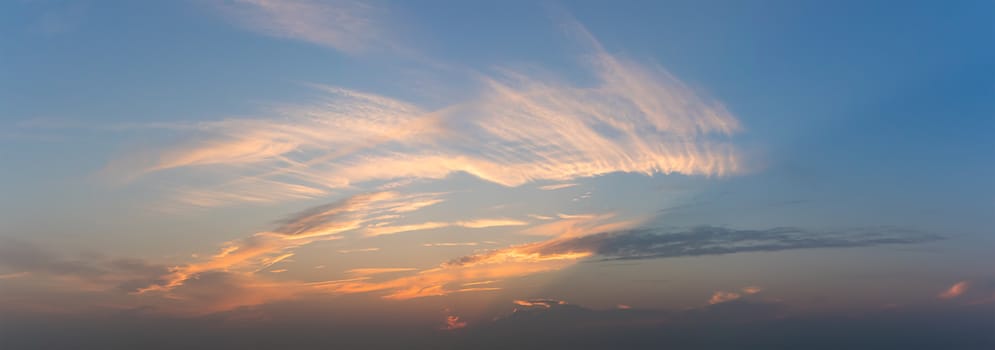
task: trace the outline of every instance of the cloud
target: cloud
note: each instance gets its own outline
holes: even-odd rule
[[[575,183],[563,183],[559,184],[556,184],[546,185],[538,187],[541,190],[549,191],[567,188],[577,186],[577,184]]]
[[[499,280],[485,280],[487,281],[482,281],[463,283],[462,286],[464,287],[468,287],[482,285],[493,284],[499,282]]]
[[[413,271],[418,269],[412,268],[357,268],[355,269],[351,269],[346,271],[347,274],[361,276],[365,276],[379,274],[391,273]]]
[[[449,331],[458,329],[463,328],[467,326],[466,322],[461,320],[458,316],[452,315],[448,315],[445,320],[445,324],[442,329],[445,330],[449,330]]]
[[[456,172],[466,173],[503,186],[514,187],[537,181],[565,182],[544,189],[564,188],[571,180],[619,172],[646,174],[674,174],[724,176],[743,172],[739,151],[730,143],[729,137],[741,129],[738,120],[718,102],[697,94],[660,67],[624,59],[608,53],[592,38],[588,38],[587,72],[593,79],[592,84],[577,84],[543,73],[498,69],[491,73],[478,73],[479,91],[474,98],[453,102],[441,108],[426,108],[395,99],[341,88],[315,85],[324,95],[315,102],[279,108],[269,117],[215,121],[172,126],[181,133],[189,133],[194,141],[112,162],[106,172],[136,177],[164,171],[224,167],[234,175],[218,184],[177,190],[176,201],[199,206],[215,206],[241,202],[267,202],[324,196],[330,191],[369,183],[442,179]],[[582,38],[591,36],[578,26]]]
[[[708,301],[709,304],[717,304],[739,299],[742,296],[739,294],[734,292],[716,291]]]
[[[741,291],[746,294],[756,294],[764,290],[760,287],[754,286],[749,286],[741,288]]]
[[[102,172],[129,180],[154,173],[187,168],[228,167],[222,182],[203,187],[182,187],[175,190],[172,200],[180,204],[208,207],[244,202],[273,202],[327,196],[331,190],[349,187],[356,181],[367,181],[375,178],[350,179],[351,174],[335,174],[352,155],[375,149],[381,152],[401,149],[402,145],[419,148],[423,142],[437,138],[439,131],[438,120],[415,106],[380,96],[331,87],[314,85],[324,96],[310,106],[291,106],[276,108],[274,118],[234,119],[191,123],[155,124],[150,128],[166,128],[188,136],[191,141],[161,150],[140,152],[114,160]],[[382,178],[396,178],[386,175]]]
[[[650,228],[600,233],[578,237],[553,240],[515,248],[541,256],[569,253],[588,253],[608,259],[640,259],[729,254],[747,252],[777,251],[799,249],[864,247],[891,244],[908,244],[923,243],[943,239],[938,236],[913,230],[891,227],[814,231],[789,227],[782,227],[757,230],[728,228],[712,226],[701,226],[686,230]]]
[[[740,299],[745,296],[756,294],[762,291],[761,287],[752,286],[748,286],[740,289],[742,293],[737,292],[721,291],[715,291],[708,301],[708,304],[712,305],[724,303],[729,302]]]
[[[348,271],[354,278],[333,281],[303,282],[288,280],[272,282],[256,273],[292,256],[296,247],[339,236],[311,235],[298,240],[300,232],[324,231],[328,221],[366,221],[365,216],[376,216],[406,206],[396,201],[418,196],[393,194],[370,196],[365,200],[348,198],[333,206],[324,206],[302,212],[282,222],[280,226],[294,228],[259,233],[241,240],[230,242],[218,253],[204,260],[168,269],[127,260],[111,261],[119,273],[126,271],[139,272],[141,278],[115,279],[130,290],[137,290],[146,295],[161,295],[167,300],[198,299],[198,304],[174,306],[177,311],[203,312],[316,294],[336,295],[377,292],[383,298],[400,300],[458,293],[494,291],[501,288],[485,286],[496,281],[562,269],[584,259],[597,257],[603,260],[661,258],[794,249],[858,247],[886,244],[907,244],[932,241],[938,237],[907,230],[887,228],[816,232],[792,228],[779,228],[764,230],[738,230],[708,226],[685,230],[638,229],[553,238],[549,240],[478,253],[451,260],[433,268],[418,270],[411,268],[367,268]],[[106,276],[92,264],[63,264],[56,259],[17,259],[15,253],[0,255],[8,266],[24,271],[49,270],[58,271],[67,270],[82,276]],[[713,296],[711,303],[728,302],[742,295],[735,292],[721,292]],[[353,212],[353,206],[378,208],[358,216],[324,215],[329,212],[344,213]],[[383,280],[371,280],[369,275],[396,273],[404,275]],[[742,287],[743,293],[752,294],[760,291],[759,287]],[[222,290],[214,290],[212,286],[224,286]],[[24,260],[36,263],[10,263]],[[49,260],[55,262],[34,265]],[[211,297],[199,298],[202,293]]]
[[[551,308],[554,305],[565,305],[568,303],[562,300],[548,299],[529,299],[525,300],[513,300],[513,304],[523,307],[530,308],[535,308],[535,307],[547,309]]]
[[[386,215],[390,218],[395,217],[390,214],[404,213],[418,210],[442,202],[441,195],[436,193],[408,195],[401,195],[395,192],[376,192],[353,196],[343,201],[309,209],[287,219],[274,232],[286,235],[291,239],[308,238],[336,234],[360,228],[361,224],[372,221],[378,221]]]
[[[612,213],[572,215],[562,214],[557,215],[558,221],[551,217],[532,217],[541,220],[552,221],[524,229],[520,233],[528,235],[563,237],[573,237],[587,235],[587,234],[621,230],[636,227],[644,221],[640,219],[624,220],[614,220],[616,215]]]
[[[18,272],[14,273],[0,274],[0,280],[11,279],[13,279],[23,277],[31,274],[28,272]]]
[[[339,253],[346,254],[354,253],[367,252],[375,252],[380,250],[380,248],[372,247],[374,248],[368,248],[348,249],[338,250]]]
[[[367,236],[377,236],[394,234],[414,231],[427,230],[448,227],[481,228],[529,225],[528,223],[520,220],[504,219],[480,219],[464,221],[448,222],[428,222],[406,225],[391,226],[387,225],[381,226],[371,227],[365,230]]]
[[[349,53],[356,53],[368,50],[373,47],[390,45],[386,38],[382,11],[369,2],[346,0],[316,1],[301,0],[239,0],[231,2],[225,2],[218,5],[225,15],[236,23],[247,28],[270,36],[294,39],[332,48]]]
[[[969,285],[968,281],[961,281],[954,284],[947,289],[940,293],[937,297],[943,299],[951,299],[956,298],[960,296],[965,293],[968,289]]]
[[[425,247],[448,247],[469,246],[476,246],[480,243],[476,242],[440,242],[438,243],[426,243],[422,245]]]
[[[889,227],[830,231],[811,231],[795,228],[776,228],[764,230],[739,230],[709,226],[703,226],[687,230],[653,229],[639,229],[597,233],[580,236],[568,236],[473,254],[450,260],[437,268],[420,272],[417,276],[400,278],[390,281],[374,283],[363,281],[354,286],[358,290],[396,290],[387,297],[403,299],[448,294],[456,291],[445,286],[470,276],[481,278],[503,279],[562,269],[584,259],[597,258],[604,260],[664,258],[802,249],[864,247],[888,244],[909,244],[930,242],[941,238],[916,231]],[[725,292],[717,299],[727,301],[740,297],[740,293]],[[759,292],[759,287],[743,287],[743,293],[752,294]]]
[[[1,279],[25,278],[29,276],[56,277],[81,290],[117,290],[123,292],[131,292],[142,286],[162,284],[166,282],[161,277],[169,272],[166,266],[149,263],[143,260],[131,258],[109,258],[98,255],[88,254],[74,259],[65,257],[31,243],[12,239],[0,239],[0,267],[21,271],[3,275]]]
[[[319,241],[341,239],[344,233],[362,229],[366,224],[377,222],[387,215],[416,211],[439,202],[441,194],[434,193],[404,194],[396,192],[376,192],[355,195],[333,203],[313,207],[290,216],[280,221],[274,230],[259,232],[247,237],[225,243],[218,253],[203,260],[175,267],[161,277],[166,283],[149,284],[139,290],[143,293],[156,292],[169,294],[178,287],[204,273],[216,271],[224,271],[234,275],[242,274],[241,279],[250,281],[253,273],[263,270],[292,256],[297,248]],[[368,248],[360,251],[371,251],[377,248]]]

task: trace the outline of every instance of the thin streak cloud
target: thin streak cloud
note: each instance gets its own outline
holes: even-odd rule
[[[567,188],[573,187],[579,185],[575,183],[562,183],[560,184],[556,184],[546,185],[538,187],[541,190],[550,191]]]

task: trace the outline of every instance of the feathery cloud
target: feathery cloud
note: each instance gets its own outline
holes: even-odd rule
[[[391,45],[386,36],[382,10],[367,2],[348,0],[314,1],[306,0],[237,0],[218,5],[222,13],[236,23],[248,29],[272,36],[300,40],[350,53],[358,53],[369,49],[374,46]]]
[[[740,154],[727,138],[742,128],[737,120],[718,102],[699,95],[661,68],[621,58],[606,52],[596,40],[578,26],[591,52],[587,67],[595,82],[589,85],[572,84],[552,76],[537,78],[535,73],[501,69],[493,74],[479,74],[480,91],[476,97],[433,110],[391,98],[334,87],[314,86],[327,96],[313,103],[280,108],[270,117],[197,123],[176,128],[193,134],[196,141],[111,164],[112,172],[137,176],[169,170],[225,166],[232,178],[207,187],[179,189],[177,201],[205,207],[243,201],[266,202],[326,196],[329,191],[380,181],[438,180],[460,171],[503,186],[515,187],[536,181],[564,182],[540,187],[546,191],[574,185],[570,180],[613,173],[670,174],[721,176],[743,172]]]

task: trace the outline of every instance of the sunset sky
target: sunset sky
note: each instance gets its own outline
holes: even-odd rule
[[[987,1],[296,1],[11,1],[0,6],[0,349],[212,348],[679,348],[995,348],[995,2]]]

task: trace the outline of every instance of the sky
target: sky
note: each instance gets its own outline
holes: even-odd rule
[[[995,102],[995,3],[988,1],[501,1],[50,1],[17,0],[0,3],[0,292],[0,349],[213,348],[791,348],[995,348]]]

